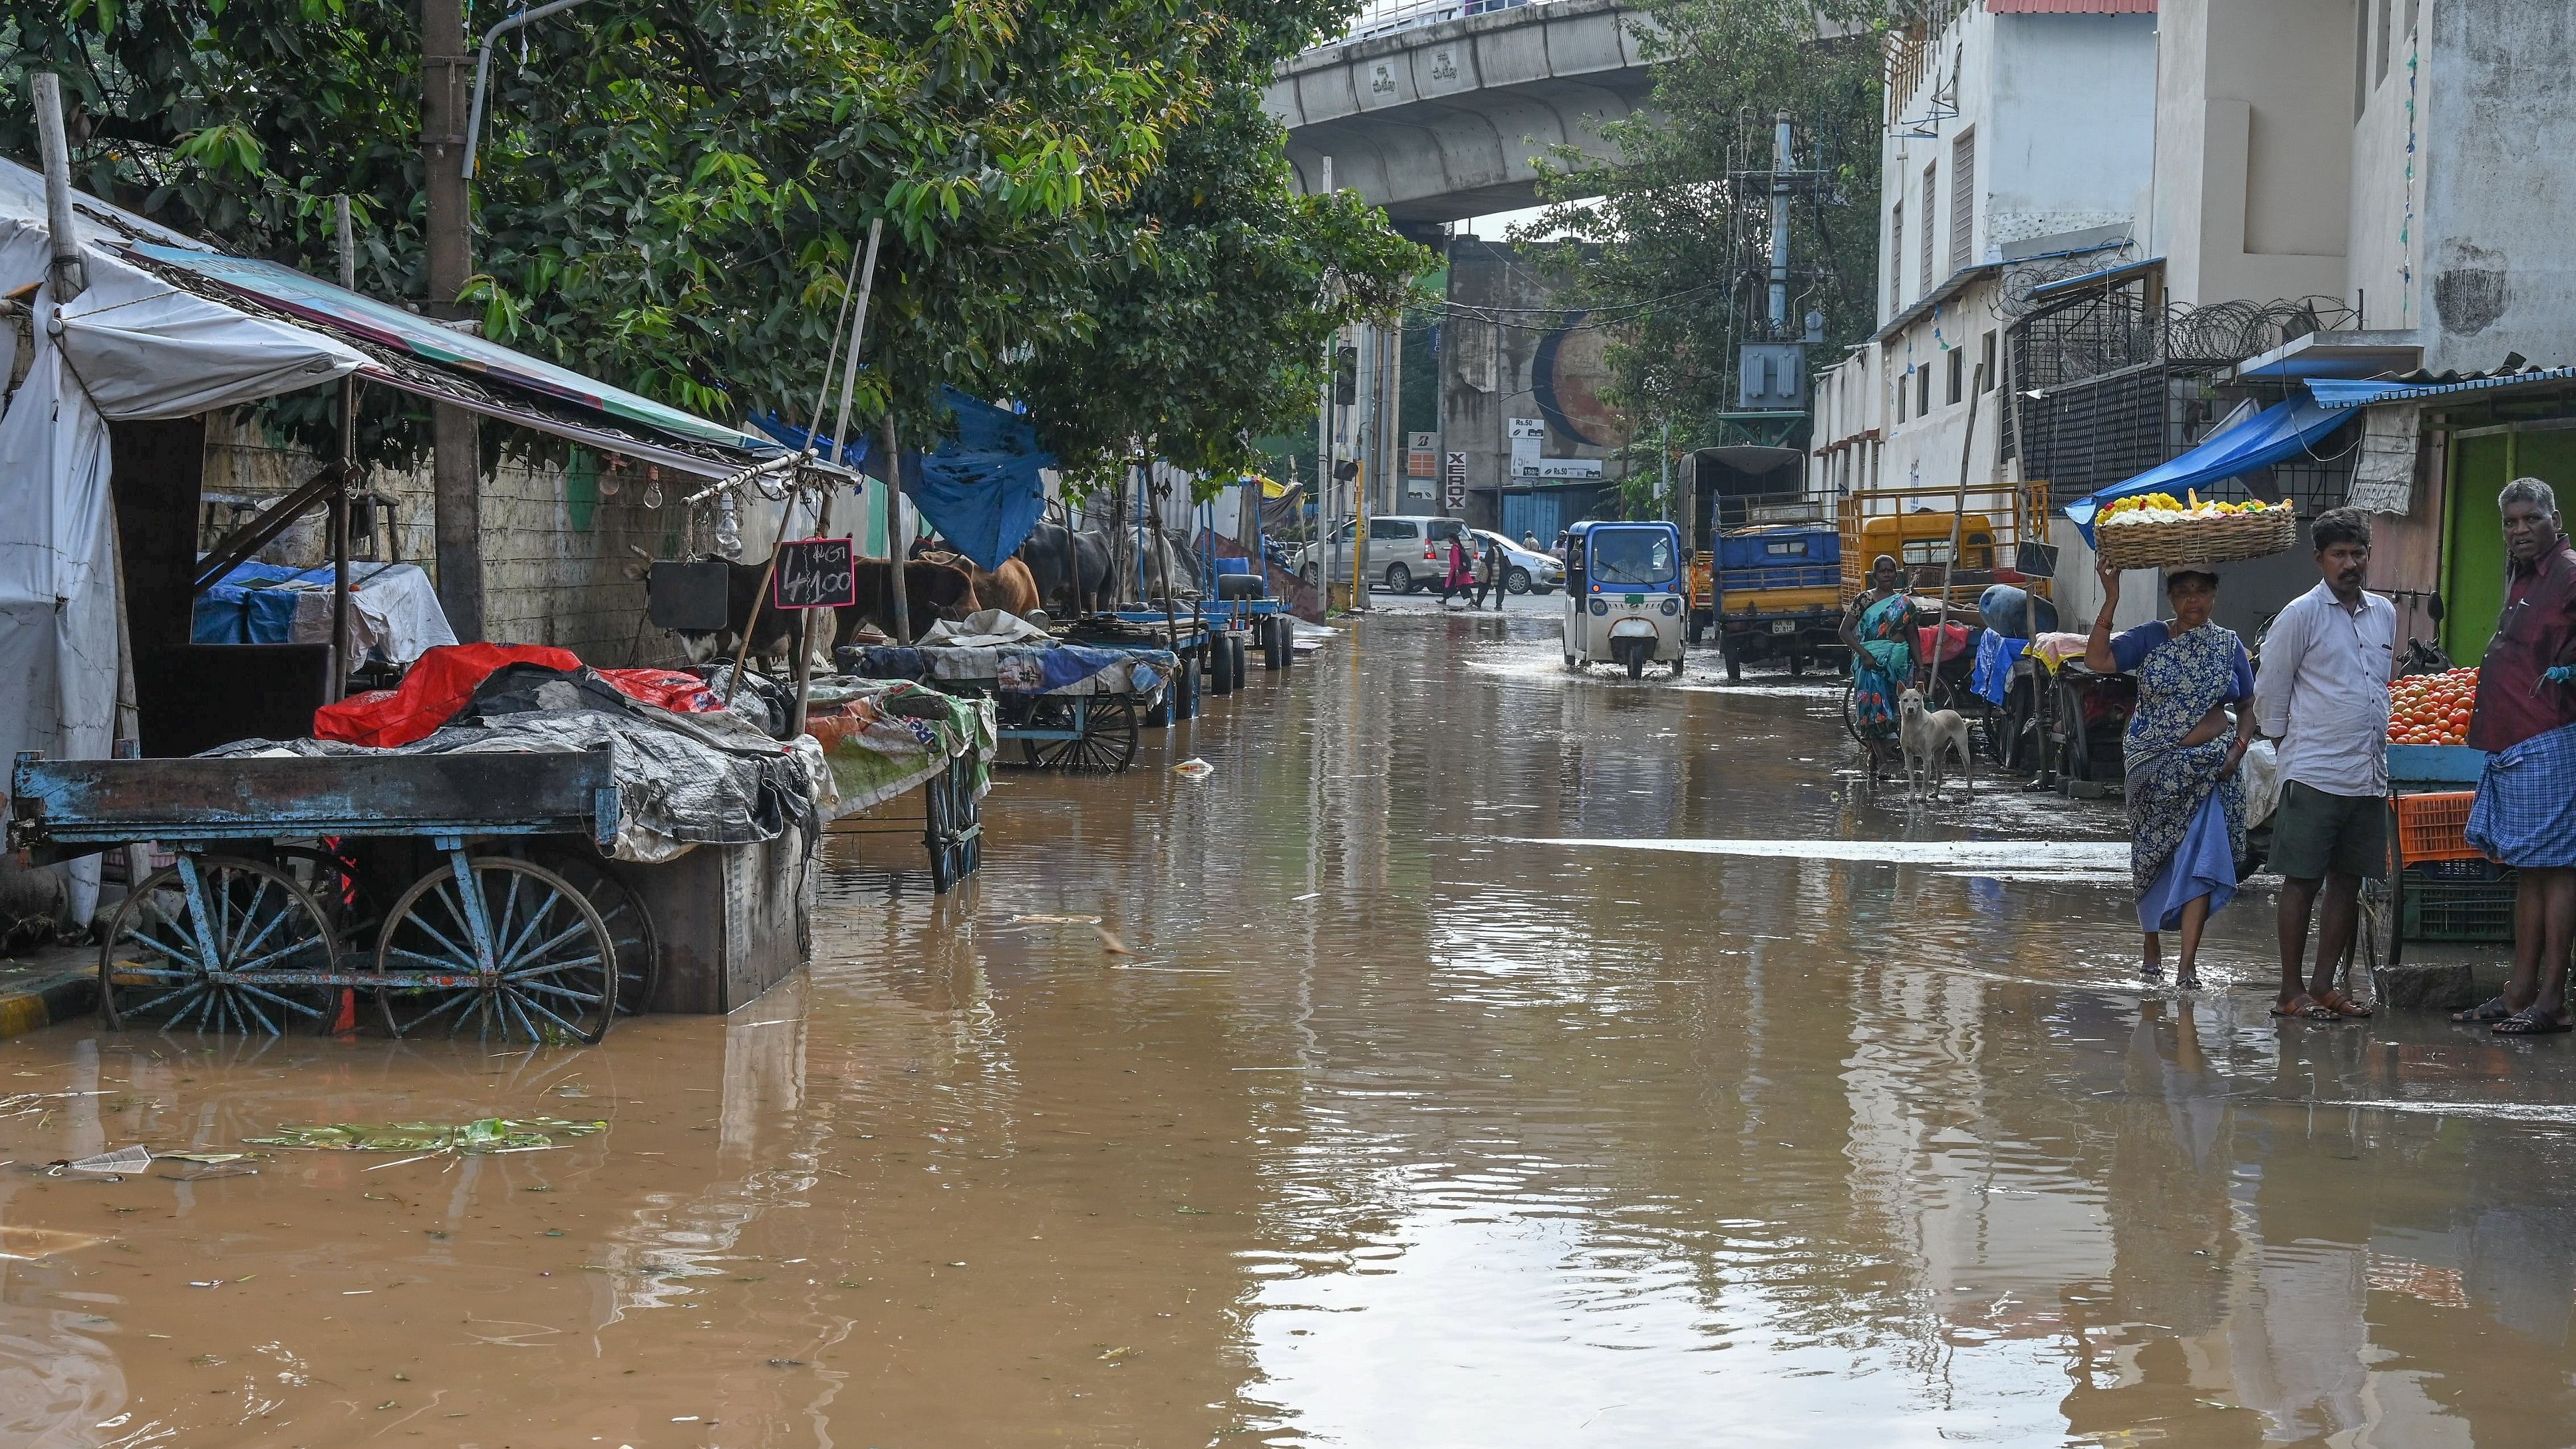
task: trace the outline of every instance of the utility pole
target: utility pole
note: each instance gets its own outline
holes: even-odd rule
[[[1771,236],[1768,305],[1768,319],[1773,340],[1785,339],[1787,326],[1790,235],[1789,210],[1790,187],[1787,173],[1791,167],[1791,115],[1785,110],[1775,113],[1774,161],[1770,204]]]
[[[471,273],[470,198],[461,165],[465,118],[466,34],[462,0],[423,0],[421,149],[424,168],[428,286],[425,313],[435,320],[459,317],[455,302]],[[460,641],[484,639],[484,591],[479,522],[480,435],[474,414],[459,405],[433,406],[433,470],[437,579],[442,608]]]

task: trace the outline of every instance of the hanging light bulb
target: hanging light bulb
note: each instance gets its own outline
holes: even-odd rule
[[[658,509],[663,506],[664,498],[658,478],[648,482],[642,497],[643,504],[649,509]]]
[[[728,559],[738,558],[743,550],[744,543],[740,530],[740,523],[736,497],[729,491],[720,496],[717,529],[714,540],[715,548],[719,554]]]
[[[620,467],[613,460],[597,471],[596,478],[598,495],[604,499],[617,497],[622,485]]]

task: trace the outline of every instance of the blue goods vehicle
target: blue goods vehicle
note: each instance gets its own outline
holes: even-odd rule
[[[1841,618],[1841,538],[1834,524],[1783,524],[1742,527],[1718,535],[1709,609],[1705,618],[1694,615],[1694,630],[1715,626],[1730,681],[1739,678],[1745,662],[1778,659],[1795,675],[1808,662],[1840,648],[1838,634]]]

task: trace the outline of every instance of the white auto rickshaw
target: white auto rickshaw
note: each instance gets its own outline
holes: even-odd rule
[[[1667,522],[1586,521],[1572,525],[1566,545],[1566,603],[1562,626],[1564,658],[1570,668],[1606,661],[1625,665],[1631,678],[1640,678],[1648,662],[1667,662],[1676,678],[1684,672],[1686,588],[1678,528]]]

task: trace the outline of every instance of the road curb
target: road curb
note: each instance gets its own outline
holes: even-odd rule
[[[97,1004],[97,978],[91,973],[62,973],[16,983],[0,993],[0,1040],[31,1033],[56,1023],[92,1014]]]

